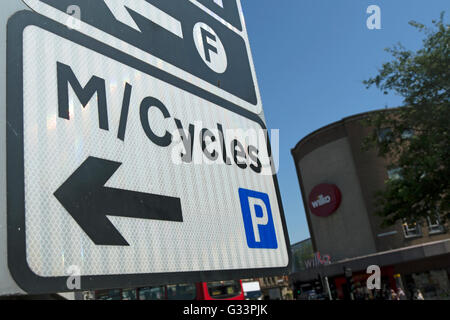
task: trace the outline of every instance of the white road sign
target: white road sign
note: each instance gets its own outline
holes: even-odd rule
[[[67,292],[67,277],[77,269],[82,290],[243,278],[287,273],[290,262],[289,241],[276,178],[267,140],[264,121],[243,102],[246,90],[237,92],[234,85],[228,83],[223,91],[211,88],[210,73],[226,82],[240,75],[238,70],[229,71],[240,57],[230,39],[243,32],[243,22],[225,14],[219,21],[212,5],[226,8],[231,1],[167,1],[148,1],[141,2],[116,1],[129,8],[121,11],[110,1],[100,1],[103,9],[110,10],[109,18],[128,23],[127,32],[154,32],[150,47],[141,45],[137,36],[111,42],[99,39],[99,33],[88,34],[82,30],[68,28],[59,21],[28,11],[17,12],[8,22],[7,93],[7,175],[8,257],[9,272],[25,292]],[[152,45],[168,45],[161,38],[168,38],[167,31],[176,39],[191,41],[188,57],[178,56],[165,46],[154,51]],[[144,60],[136,44],[166,58],[185,71],[174,75],[167,62],[156,66]],[[51,8],[67,1],[28,1]],[[172,9],[182,3],[189,5],[184,17]],[[254,80],[252,62],[246,55],[251,77]],[[196,74],[200,62],[208,72]],[[144,18],[153,20],[151,27],[142,22]],[[69,1],[83,7],[87,1]],[[220,32],[219,24],[233,33]],[[242,94],[241,98],[228,99],[232,94]],[[183,60],[195,54],[197,61]],[[145,9],[146,15],[133,14]],[[121,43],[126,40],[132,43],[126,47]],[[250,87],[257,92],[256,81]]]

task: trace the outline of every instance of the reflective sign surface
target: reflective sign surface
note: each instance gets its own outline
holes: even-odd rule
[[[256,115],[212,94],[76,31],[32,13],[19,13],[9,22],[8,65],[13,66],[8,71],[8,220],[10,233],[8,237],[10,271],[21,287],[30,292],[65,291],[68,270],[74,266],[80,271],[82,288],[107,288],[157,283],[183,282],[269,275],[286,271],[289,261],[287,233],[276,181],[269,155],[264,123]]]

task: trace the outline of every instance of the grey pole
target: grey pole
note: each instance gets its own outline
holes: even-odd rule
[[[329,295],[329,300],[333,300],[331,292],[329,285],[328,277],[326,275],[324,278],[325,286],[327,291],[328,297]]]

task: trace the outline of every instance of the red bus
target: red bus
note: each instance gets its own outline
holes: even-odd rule
[[[242,281],[231,280],[229,281],[205,282],[197,283],[197,300],[245,300],[244,292],[242,286]]]
[[[146,287],[127,289],[100,290],[94,292],[94,299],[99,300],[244,300],[244,293],[242,287],[242,282],[239,280],[231,280],[227,281],[203,282],[192,284],[182,284],[151,287]]]

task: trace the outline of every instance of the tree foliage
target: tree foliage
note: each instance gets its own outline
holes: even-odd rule
[[[385,93],[394,92],[402,96],[404,100],[403,106],[372,114],[365,123],[375,130],[365,140],[364,149],[376,148],[379,155],[387,159],[389,163],[389,169],[398,168],[400,178],[386,180],[385,189],[376,193],[377,212],[383,219],[384,225],[391,225],[400,220],[417,221],[437,213],[445,220],[450,217],[450,190],[449,186],[450,176],[450,141],[449,137],[450,121],[450,106],[449,102],[450,88],[450,25],[444,23],[444,13],[442,13],[439,20],[433,22],[432,28],[416,22],[409,23],[424,34],[423,47],[414,52],[406,49],[400,44],[386,50],[392,55],[393,60],[382,65],[378,75],[363,82],[369,87],[375,86]]]

